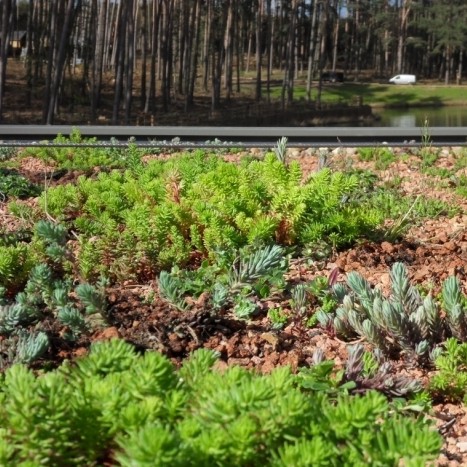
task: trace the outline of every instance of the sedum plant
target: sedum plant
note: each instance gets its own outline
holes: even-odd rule
[[[273,245],[260,248],[242,249],[237,257],[227,258],[221,255],[217,262],[210,265],[207,261],[196,271],[182,270],[176,267],[170,272],[162,271],[159,276],[159,291],[162,296],[177,309],[184,311],[188,309],[187,296],[193,296],[198,297],[202,294],[208,292],[210,296],[210,303],[215,311],[219,311],[233,305],[234,314],[240,318],[250,318],[257,310],[256,301],[267,297],[277,290],[281,290],[285,286],[284,275],[288,266],[285,249],[277,245]]]
[[[459,281],[456,277],[450,277],[443,283],[442,294],[443,302],[446,313],[446,320],[452,336],[462,341],[467,341],[467,298],[462,294]]]
[[[277,141],[276,146],[274,149],[274,152],[276,156],[278,161],[285,165],[286,164],[287,156],[287,146],[288,138],[284,137],[282,137]]]
[[[361,396],[340,395],[331,399],[323,392],[310,393],[299,389],[296,378],[287,367],[274,369],[271,374],[262,375],[237,367],[230,367],[222,371],[215,369],[216,354],[204,349],[194,352],[177,371],[167,358],[155,352],[137,353],[130,344],[119,339],[94,344],[88,356],[38,376],[22,365],[14,365],[3,374],[0,383],[0,465],[48,465],[73,466],[110,465],[133,466],[137,465],[184,466],[216,465],[223,466],[266,465],[277,466],[300,465],[425,465],[436,458],[441,447],[442,437],[420,418],[404,417],[393,410],[385,397],[372,390]]]
[[[10,295],[15,293],[23,286],[27,279],[29,272],[33,266],[33,262],[31,249],[26,243],[13,243],[15,244],[3,246],[0,243],[0,287],[3,287],[5,291],[5,295]]]
[[[15,362],[31,363],[42,356],[49,348],[50,327],[54,328],[54,321],[61,329],[60,337],[70,342],[76,341],[84,333],[88,333],[92,327],[90,319],[92,315],[99,317],[101,321],[106,317],[106,303],[102,283],[95,286],[83,283],[76,286],[73,291],[72,282],[56,277],[52,268],[46,264],[37,264],[31,271],[23,291],[18,293],[13,301],[7,301],[4,305],[0,305],[0,335],[4,338],[2,342],[3,352],[8,357],[0,363],[3,367]],[[75,294],[76,299],[72,298]]]
[[[435,360],[436,372],[429,382],[428,388],[435,398],[447,399],[454,402],[466,401],[467,389],[467,373],[466,369],[467,361],[467,343],[460,343],[454,338],[448,338],[444,344],[444,350]]]
[[[41,190],[41,187],[32,183],[24,177],[20,175],[13,170],[5,169],[0,168],[0,198],[3,202],[6,199],[13,198],[24,199],[30,197],[34,197],[40,194]]]
[[[4,356],[0,366],[4,367],[15,362],[31,363],[42,356],[50,348],[50,337],[60,329],[60,337],[70,342],[76,341],[83,333],[87,333],[92,329],[91,318],[94,325],[106,318],[105,281],[101,280],[94,285],[82,282],[74,286],[72,279],[67,278],[64,272],[66,264],[75,265],[75,258],[67,244],[67,231],[62,225],[46,221],[39,221],[36,226],[36,237],[42,244],[45,255],[42,261],[28,268],[26,277],[20,276],[22,265],[18,258],[13,258],[11,264],[6,262],[7,256],[0,258],[0,272],[3,262],[18,274],[5,275],[5,285],[1,291],[0,314],[0,335],[2,339],[0,346]],[[16,281],[24,280],[19,289],[12,289],[11,284],[12,279]]]
[[[53,142],[64,146],[35,148],[31,146],[25,150],[25,153],[42,159],[56,166],[60,169],[75,170],[91,170],[97,167],[114,168],[135,168],[143,154],[137,147],[131,139],[126,147],[118,147],[117,141],[111,141],[115,144],[109,148],[103,147],[84,147],[79,144],[83,144],[98,145],[97,138],[86,138],[82,136],[78,128],[73,128],[72,133],[68,136],[59,134]]]
[[[369,282],[356,272],[348,273],[347,283],[350,290],[341,298],[341,306],[333,313],[326,313],[321,310],[316,314],[322,326],[333,329],[337,335],[347,338],[358,336],[362,337],[385,354],[391,356],[400,353],[422,360],[429,358],[433,359],[440,351],[438,346],[447,336],[452,335],[462,340],[467,340],[467,335],[465,322],[467,313],[466,301],[461,292],[458,280],[452,276],[443,283],[443,300],[445,316],[441,313],[441,304],[430,295],[422,297],[417,288],[410,284],[406,267],[401,263],[395,263],[390,271],[391,285],[391,295],[385,298],[380,289],[372,287]],[[342,287],[339,285],[339,295],[342,295]]]
[[[331,396],[344,393],[363,393],[370,390],[376,390],[391,397],[405,397],[420,392],[423,388],[421,381],[401,375],[396,374],[390,362],[384,360],[383,356],[378,351],[371,353],[365,351],[363,345],[359,344],[348,347],[348,359],[343,369],[336,370],[334,361],[324,360],[323,352],[318,348],[313,357],[313,365],[309,368],[300,369],[299,376],[300,385],[305,389],[313,391],[324,391]]]
[[[0,150],[0,162],[4,162],[9,160],[16,156],[18,152],[18,149],[14,147],[1,147]]]
[[[81,177],[74,186],[68,185],[50,189],[40,197],[42,209],[77,232],[80,238],[79,267],[82,275],[88,280],[103,274],[119,279],[152,276],[175,264],[182,268],[190,262],[194,252],[212,260],[218,250],[236,250],[246,246],[276,244],[287,246],[311,247],[320,241],[334,247],[340,247],[353,242],[380,224],[383,218],[379,211],[370,207],[358,194],[359,181],[358,177],[324,169],[305,178],[298,163],[283,164],[271,152],[262,161],[246,159],[237,164],[228,163],[216,157],[198,151],[166,161],[155,160],[143,165],[139,164],[134,156],[129,170],[101,172],[94,179]]]

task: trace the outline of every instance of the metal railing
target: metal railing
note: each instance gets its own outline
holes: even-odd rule
[[[84,147],[126,147],[130,143],[141,147],[154,148],[170,147],[175,148],[191,148],[210,147],[214,148],[245,147],[273,147],[281,137],[287,137],[289,147],[346,147],[387,145],[400,147],[425,146],[467,146],[467,127],[400,128],[386,127],[241,127],[179,126],[96,126],[0,125],[0,147],[50,146],[57,147],[70,147],[76,145]],[[69,136],[76,128],[83,137],[83,142],[78,143],[54,141],[58,134]],[[90,137],[96,140],[89,141]]]

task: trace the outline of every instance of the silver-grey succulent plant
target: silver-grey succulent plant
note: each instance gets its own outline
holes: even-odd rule
[[[265,275],[270,270],[276,267],[278,267],[283,260],[284,254],[283,248],[277,245],[271,245],[260,249],[249,255],[239,258],[235,265],[234,264],[229,273],[229,286],[231,290],[239,290],[253,281],[258,279]]]
[[[453,277],[449,277],[444,283],[442,293],[445,311],[446,311],[446,321],[453,336],[462,341],[467,341],[467,305],[465,297],[461,294],[460,284],[457,278]]]
[[[44,354],[47,350],[49,346],[49,340],[47,335],[43,332],[34,333],[21,335],[18,341],[16,351],[16,361],[23,363],[29,363],[34,361]]]
[[[279,161],[283,164],[287,163],[286,162],[287,156],[287,145],[288,139],[287,137],[283,137],[278,140],[275,149],[274,147],[274,151],[278,160]]]
[[[331,372],[334,366],[332,361],[326,361],[324,353],[321,349],[316,349],[312,358],[312,365],[311,369],[324,365],[331,382],[339,384],[337,389],[341,388],[352,393],[363,393],[370,390],[376,390],[393,397],[399,397],[418,392],[423,389],[422,382],[413,378],[402,375],[395,371],[390,362],[385,360],[379,351],[375,349],[373,352],[366,351],[362,344],[348,346],[348,358],[345,366],[342,370],[334,371],[334,380]],[[311,374],[305,370],[302,374],[306,373]]]
[[[337,335],[344,338],[362,337],[386,355],[402,353],[417,358],[430,359],[436,352],[436,347],[449,333],[463,340],[467,338],[466,306],[457,279],[451,278],[446,281],[443,288],[443,299],[446,311],[446,324],[442,318],[439,305],[430,294],[425,297],[410,283],[406,267],[401,263],[395,263],[390,271],[391,293],[387,299],[378,288],[373,288],[369,282],[356,272],[349,273],[347,279],[349,290],[342,300],[340,305],[334,314],[317,313],[318,320],[326,328],[332,327]]]
[[[303,316],[306,312],[308,305],[307,288],[305,284],[299,284],[292,288],[291,293],[291,306],[293,311],[299,316]]]
[[[362,344],[348,347],[348,358],[345,370],[345,376],[347,380],[355,381],[357,387],[357,391],[375,389],[391,396],[400,397],[412,393],[419,392],[423,387],[421,381],[394,373],[391,363],[386,361],[381,361],[377,366],[377,370],[369,374],[365,374],[364,367],[364,362],[365,350]],[[373,356],[374,361],[378,360],[378,356]]]

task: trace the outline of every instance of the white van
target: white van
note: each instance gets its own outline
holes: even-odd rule
[[[415,84],[416,82],[416,76],[411,74],[400,74],[393,77],[389,80],[390,83],[395,84]]]

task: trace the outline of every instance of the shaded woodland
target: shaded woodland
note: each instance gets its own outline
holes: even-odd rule
[[[395,73],[416,73],[418,77],[436,79],[447,84],[460,84],[465,77],[464,64],[467,42],[467,5],[465,0],[1,0],[0,65],[0,122],[5,108],[4,98],[9,62],[21,59],[25,80],[25,106],[39,96],[42,100],[42,123],[52,124],[67,99],[78,98],[89,107],[91,121],[97,121],[102,105],[102,93],[105,84],[112,86],[111,124],[129,124],[135,111],[150,115],[171,112],[175,98],[186,112],[192,111],[196,95],[201,93],[209,98],[212,112],[236,98],[247,78],[256,102],[270,102],[272,83],[281,85],[280,101],[283,109],[294,103],[294,89],[298,77],[305,80],[308,100],[319,102],[322,70],[338,70],[358,81],[363,75],[383,79]]]

